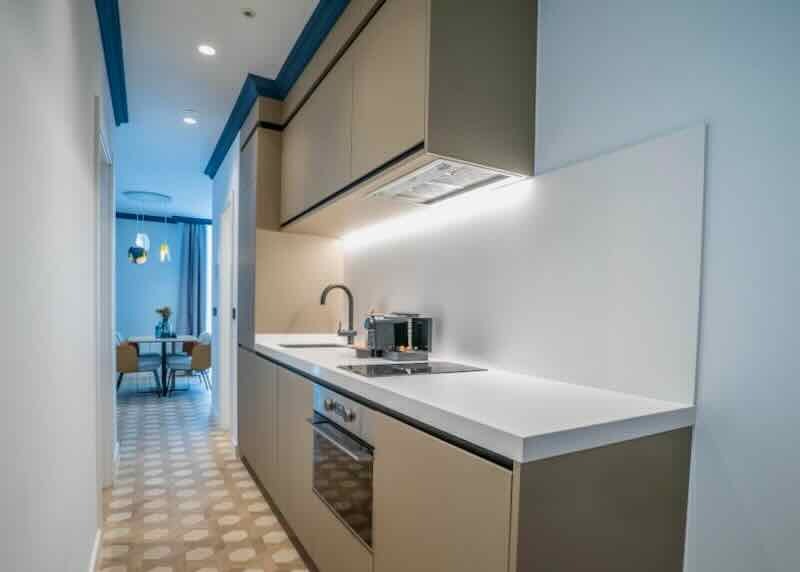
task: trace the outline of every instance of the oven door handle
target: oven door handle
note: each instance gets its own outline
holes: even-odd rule
[[[332,423],[327,421],[321,422],[316,422],[311,419],[306,419],[315,433],[323,438],[357,462],[368,463],[373,461],[373,455],[367,452],[366,447],[361,451],[354,450],[337,435],[345,435],[336,428]]]

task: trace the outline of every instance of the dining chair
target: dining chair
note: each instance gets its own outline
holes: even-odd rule
[[[127,342],[121,341],[116,344],[117,372],[118,375],[116,385],[118,391],[125,374],[151,372],[154,376],[160,394],[160,378],[158,372],[160,365],[160,360],[152,357],[140,357],[135,346]],[[115,334],[115,342],[117,342],[117,337]]]
[[[167,380],[168,392],[175,391],[175,386],[176,376],[178,372],[193,377],[198,374],[206,389],[210,392],[212,388],[212,382],[208,372],[211,367],[211,340],[210,335],[204,334],[200,336],[198,341],[191,346],[189,355],[177,355],[169,356],[167,362],[169,371]]]

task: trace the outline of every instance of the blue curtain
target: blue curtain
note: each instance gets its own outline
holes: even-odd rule
[[[180,257],[180,269],[179,292],[176,329],[178,334],[185,335],[198,335],[206,331],[206,295],[207,291],[206,260],[207,255],[206,248],[206,225],[202,225],[181,223],[182,229],[182,245]]]

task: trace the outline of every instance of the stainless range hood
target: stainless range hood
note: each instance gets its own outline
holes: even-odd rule
[[[369,194],[367,198],[378,197],[396,199],[420,205],[432,205],[472,190],[494,186],[501,186],[515,182],[525,178],[495,170],[449,159],[437,159],[409,174],[399,178]]]

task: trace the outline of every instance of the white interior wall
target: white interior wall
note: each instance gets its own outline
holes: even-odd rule
[[[422,213],[403,218],[394,237],[384,223],[376,235],[347,238],[346,282],[353,286],[359,316],[374,310],[423,312],[435,318],[433,349],[440,356],[486,364],[502,369],[688,404],[694,401],[700,273],[705,127],[701,125],[504,188],[475,191]]]
[[[800,569],[797,539],[800,532],[800,456],[797,452],[797,407],[800,400],[797,359],[800,277],[797,220],[800,204],[795,167],[798,151],[800,84],[797,56],[800,51],[800,3],[790,0],[702,0],[645,1],[541,0],[540,61],[537,125],[537,171],[542,172],[700,120],[708,122],[703,290],[698,371],[698,413],[694,444],[686,570],[690,572],[781,572]]]
[[[0,241],[4,246],[0,300],[5,326],[0,334],[0,360],[3,364],[4,395],[0,407],[0,447],[4,460],[0,486],[3,504],[0,513],[0,549],[3,570],[87,571],[98,530],[95,404],[95,246],[96,230],[94,96],[101,96],[106,134],[111,135],[107,90],[94,3],[86,1],[25,0],[0,3],[0,78],[0,167],[3,189],[0,195]]]

